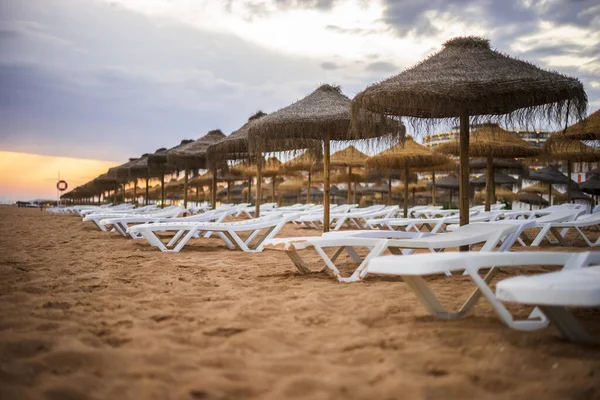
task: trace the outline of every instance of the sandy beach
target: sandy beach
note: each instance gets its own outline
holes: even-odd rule
[[[429,399],[466,398],[489,399],[600,399],[600,348],[575,345],[559,339],[554,328],[533,332],[515,332],[502,324],[483,300],[471,316],[461,320],[445,321],[433,319],[401,280],[372,277],[361,283],[343,285],[322,274],[300,276],[284,253],[270,250],[256,255],[227,250],[219,239],[195,240],[179,254],[162,253],[146,244],[103,231],[75,216],[53,215],[39,210],[0,207],[0,399],[263,399],[305,398],[310,399]],[[467,278],[461,277],[428,279],[449,306],[458,307],[471,287]],[[576,310],[576,314],[597,337],[600,332],[600,311]],[[320,234],[289,225],[280,236]],[[529,309],[511,307],[521,315],[527,315]],[[590,248],[576,247],[570,251],[586,251]],[[500,280],[511,275],[503,270]]]

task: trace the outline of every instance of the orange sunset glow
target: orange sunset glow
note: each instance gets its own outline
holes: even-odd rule
[[[56,185],[59,172],[62,179],[68,182],[69,190],[87,182],[105,172],[111,167],[120,164],[120,162],[52,156],[24,153],[0,151],[0,203],[6,203],[18,200],[45,199],[56,199],[57,194]]]

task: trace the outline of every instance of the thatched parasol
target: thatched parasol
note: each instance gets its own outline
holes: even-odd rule
[[[549,165],[539,170],[531,171],[529,176],[527,179],[532,181],[536,181],[548,184],[547,192],[549,196],[549,200],[551,203],[552,195],[552,185],[554,184],[565,185],[573,187],[578,187],[577,183],[565,175],[552,165]]]
[[[584,182],[579,185],[579,187],[583,192],[595,195],[600,195],[600,177],[597,175],[593,175]]]
[[[516,198],[516,194],[511,190],[504,188],[496,188],[495,192],[496,198],[506,201],[514,201]],[[486,198],[486,189],[482,189],[484,190],[479,191],[474,194],[474,199],[478,201],[484,202]]]
[[[271,157],[264,161],[261,161],[262,157],[256,164],[244,163],[238,165],[234,167],[230,167],[230,171],[251,177],[257,177],[257,190],[260,194],[260,190],[262,187],[262,178],[265,177],[272,178],[272,202],[275,202],[275,186],[276,184],[275,177],[279,176],[283,174],[282,165],[283,165],[279,159],[275,157]],[[264,197],[261,193],[261,199]]]
[[[403,142],[381,153],[367,159],[366,166],[371,169],[382,168],[392,168],[403,169],[407,178],[411,169],[416,170],[421,167],[425,168],[429,168],[437,165],[441,166],[449,163],[451,161],[447,157],[436,153],[415,142],[410,136],[407,136]],[[405,179],[404,186],[404,217],[407,218],[408,214],[408,179]]]
[[[104,188],[104,190],[113,190],[113,203],[117,204],[117,196],[118,180],[115,175],[110,175],[108,173],[102,174],[93,180],[94,185]]]
[[[260,119],[267,115],[265,112],[259,111],[251,116],[245,124],[237,130],[233,132],[222,140],[210,146],[207,151],[208,160],[214,175],[216,176],[216,170],[222,167],[223,162],[230,160],[243,160],[250,161],[256,157],[251,156],[248,143],[248,134],[250,126]],[[248,191],[248,202],[251,202],[251,191]],[[212,199],[213,209],[216,205],[216,197]],[[248,185],[251,189],[252,179],[248,178]],[[257,204],[257,209],[260,207]]]
[[[514,185],[518,183],[517,179],[500,172],[495,172],[493,180],[494,185]],[[487,184],[488,180],[487,175],[482,175],[475,178],[470,181],[471,185],[476,186],[486,186],[486,190],[488,186]]]
[[[437,199],[437,189],[435,184],[436,182],[436,173],[443,172],[456,172],[458,167],[455,161],[448,159],[448,163],[441,165],[436,165],[425,167],[418,168],[418,171],[424,173],[431,172],[431,184],[432,182],[431,191],[431,195],[432,205],[435,206]]]
[[[562,132],[560,134],[571,139],[576,140],[600,140],[600,110],[597,110],[586,118],[568,127]]]
[[[195,141],[175,148],[168,151],[167,156],[167,163],[184,171],[184,183],[183,187],[184,193],[187,193],[188,185],[188,176],[191,169],[206,169],[208,164],[207,159],[207,150],[210,145],[218,142],[226,137],[219,129],[209,131],[206,135]],[[187,195],[184,198],[184,208],[187,208]]]
[[[534,193],[540,195],[549,195],[548,201],[552,203],[552,199],[556,199],[557,201],[561,201],[566,198],[564,194],[553,188],[549,191],[548,187],[544,186],[540,184],[532,185],[521,189],[518,193]]]
[[[561,132],[550,135],[545,144],[544,149],[546,153],[546,157],[551,160],[562,160],[567,162],[567,176],[572,177],[572,162],[596,162],[600,161],[600,151],[585,144],[578,140],[574,140],[564,136]],[[571,187],[567,185],[567,201],[571,202]]]
[[[321,148],[319,143],[318,148],[307,149],[305,152],[284,163],[282,167],[284,171],[288,172],[305,171],[308,173],[308,177],[306,185],[307,188],[311,187],[312,181],[312,176],[313,172],[321,170],[323,165],[322,159],[323,157]],[[306,199],[306,204],[310,203],[310,199],[308,195]]]
[[[153,177],[160,177],[160,174],[151,175],[148,166],[148,158],[149,154],[146,153],[136,160],[132,162],[129,166],[129,174],[130,178],[134,179],[145,178],[145,199],[144,201],[145,205],[149,205],[149,179]]]
[[[380,117],[369,123],[369,129],[357,129],[365,123],[358,117],[354,129],[351,129],[349,108],[350,104],[349,98],[343,95],[340,88],[329,85],[322,85],[312,93],[299,101],[262,118],[250,127],[249,136],[250,147],[257,153],[268,151],[282,151],[306,148],[313,148],[315,141],[324,143],[324,224],[323,229],[326,233],[329,229],[330,217],[330,181],[329,177],[330,145],[330,140],[348,140],[381,137],[385,135],[399,137],[404,134],[403,126],[398,124],[394,125]],[[278,142],[271,142],[274,138]]]
[[[151,176],[160,177],[161,181],[161,208],[163,208],[165,203],[164,188],[164,175],[170,171],[175,169],[167,164],[167,160],[168,152],[177,148],[193,142],[193,140],[182,140],[179,145],[175,146],[171,149],[161,148],[157,150],[153,153],[148,155],[145,163],[147,167],[148,173]]]
[[[432,182],[432,186],[434,186],[437,188],[445,189],[449,190],[449,202],[452,202],[452,196],[454,191],[459,190],[460,186],[460,181],[456,173],[451,173],[441,178],[437,179],[435,183]]]
[[[348,194],[347,203],[350,204],[351,200],[351,191],[352,167],[364,167],[366,161],[369,156],[361,152],[353,146],[349,146],[344,149],[333,153],[330,157],[330,167],[348,167]],[[355,193],[354,198],[357,197]]]
[[[524,192],[520,191],[517,195],[518,202],[519,201],[530,205],[530,210],[532,205],[538,205],[539,207],[546,206],[549,204],[548,202],[539,195],[534,193]]]
[[[527,177],[529,173],[529,169],[524,162],[514,159],[501,159],[493,158],[493,167],[494,171],[503,173],[508,174],[515,174],[519,175],[523,177]],[[471,171],[476,170],[483,170],[487,168],[487,158],[475,158],[469,160],[469,168]]]
[[[469,139],[469,154],[476,157],[486,157],[486,170],[487,180],[486,191],[487,197],[485,203],[485,210],[490,211],[492,202],[495,202],[494,193],[495,188],[494,175],[494,159],[505,158],[509,158],[532,157],[540,154],[540,149],[532,145],[511,132],[505,130],[496,124],[486,123],[472,133]],[[436,151],[447,154],[460,155],[460,141],[447,142],[436,147]]]
[[[469,156],[469,117],[489,116],[487,118],[508,122],[519,121],[533,121],[543,117],[561,123],[570,115],[580,119],[584,114],[587,106],[587,97],[580,81],[557,73],[545,71],[529,63],[511,58],[490,48],[489,41],[478,37],[457,37],[446,42],[442,50],[413,67],[380,83],[370,86],[352,100],[352,117],[364,119],[366,113],[407,117],[415,124],[423,123],[430,124],[436,123],[435,119],[460,118],[460,175],[461,179],[460,196],[460,225],[469,224],[468,160]]]

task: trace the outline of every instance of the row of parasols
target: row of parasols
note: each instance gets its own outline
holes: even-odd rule
[[[317,164],[322,166],[325,231],[328,230],[332,162],[330,156],[331,142],[362,141],[373,146],[388,145],[389,149],[364,161],[366,167],[388,175],[388,184],[394,170],[402,172],[405,177],[416,171],[431,173],[435,189],[435,173],[456,167],[448,155],[458,155],[460,225],[468,223],[469,196],[470,190],[469,157],[484,157],[486,161],[486,207],[494,200],[494,160],[505,158],[544,157],[551,161],[564,160],[568,165],[567,198],[572,198],[570,175],[572,162],[596,162],[600,160],[596,149],[581,141],[600,139],[597,123],[598,111],[586,119],[587,99],[583,86],[578,79],[543,70],[530,63],[512,58],[491,48],[488,40],[477,37],[458,37],[446,42],[441,50],[420,63],[382,82],[371,85],[350,100],[338,86],[323,85],[299,101],[270,114],[260,112],[253,116],[239,129],[226,136],[219,130],[212,131],[196,141],[183,141],[175,148],[158,150],[115,168],[92,182],[94,189],[117,185],[119,180],[157,177],[161,180],[162,196],[164,200],[164,175],[175,169],[184,171],[184,193],[188,192],[190,170],[210,169],[211,201],[216,204],[218,176],[231,173],[232,166],[256,170],[257,215],[261,198],[262,178],[268,170],[263,160],[266,154],[280,152],[303,152],[301,157],[296,157],[297,169],[307,171],[310,175]],[[482,120],[511,125],[527,126],[539,122],[566,127],[550,137],[543,152],[492,122],[470,133],[470,125]],[[440,123],[449,119],[459,120],[460,126],[458,141],[439,146],[435,152],[425,148],[406,135],[405,123],[413,128],[415,134],[429,132]],[[405,213],[407,208],[409,178],[404,180]],[[354,165],[347,165],[350,180]]]

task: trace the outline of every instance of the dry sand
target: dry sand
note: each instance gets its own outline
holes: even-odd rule
[[[533,332],[516,332],[501,324],[485,301],[480,303],[470,317],[450,322],[432,319],[401,280],[371,278],[357,284],[340,284],[325,275],[300,276],[284,254],[273,250],[254,255],[225,249],[219,239],[196,240],[180,254],[162,253],[140,242],[97,230],[91,223],[84,224],[75,216],[52,215],[38,210],[0,207],[0,399],[273,399],[296,398],[321,399],[443,399],[447,398],[552,399],[600,399],[600,347],[581,347],[558,339],[554,328]],[[448,305],[458,306],[470,287],[468,279],[462,277],[429,279]],[[576,312],[596,336],[600,331],[600,313],[586,310]],[[289,226],[281,236],[319,233]],[[528,310],[519,307],[518,312],[525,316]]]

